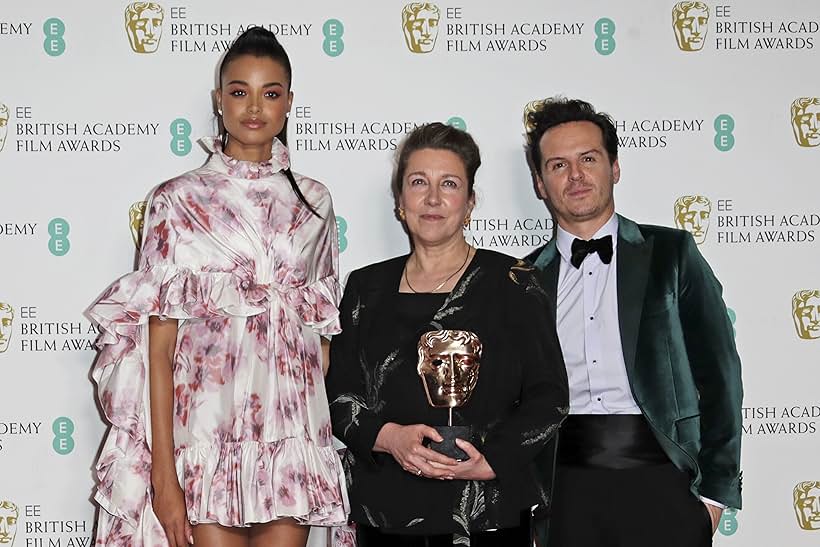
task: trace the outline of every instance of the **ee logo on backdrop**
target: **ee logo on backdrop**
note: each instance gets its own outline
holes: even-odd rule
[[[600,18],[595,24],[595,35],[596,33],[595,48],[600,55],[609,55],[615,51],[616,45],[614,35],[616,27],[614,21],[608,18]]]
[[[324,38],[323,45],[323,50],[325,54],[331,57],[336,57],[342,54],[344,50],[344,42],[342,38],[344,31],[344,25],[337,19],[328,19],[323,25],[322,30]]]
[[[177,118],[170,123],[170,131],[172,138],[170,145],[171,152],[180,157],[188,155],[192,148],[192,143],[190,139],[192,132],[192,127],[189,121],[184,118]]]
[[[45,35],[44,46],[45,52],[50,56],[54,57],[62,55],[65,51],[66,45],[63,38],[65,31],[65,26],[62,20],[58,18],[51,18],[44,21],[43,30]]]
[[[50,238],[48,242],[48,248],[52,255],[59,257],[66,255],[69,251],[71,246],[68,237],[70,229],[69,223],[64,218],[53,218],[48,225],[48,231]]]
[[[64,417],[60,417],[55,419],[52,425],[52,429],[54,436],[52,445],[55,452],[61,455],[67,455],[73,451],[75,444],[73,437],[74,429],[74,423],[70,418]]]

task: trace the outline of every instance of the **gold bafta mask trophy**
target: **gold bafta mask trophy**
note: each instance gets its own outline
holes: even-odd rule
[[[482,344],[477,335],[470,331],[452,330],[440,330],[424,333],[418,343],[418,352],[419,358],[417,369],[429,404],[435,408],[447,408],[449,413],[447,426],[433,426],[444,439],[439,443],[429,441],[429,447],[440,453],[461,461],[469,458],[455,443],[456,438],[470,441],[472,436],[471,427],[466,425],[452,426],[453,408],[465,405],[469,399],[477,382],[482,352]]]

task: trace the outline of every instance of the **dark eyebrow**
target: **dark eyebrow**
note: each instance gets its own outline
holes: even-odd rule
[[[591,154],[602,155],[602,153],[598,148],[594,148],[579,153],[576,155],[580,157]],[[548,164],[550,161],[561,160],[565,160],[564,156],[556,156],[554,157],[550,157],[545,159],[544,164]]]
[[[278,82],[270,82],[263,85],[264,88],[276,86],[283,87],[285,86],[282,83]],[[249,85],[246,81],[240,80],[232,80],[225,85],[229,85],[236,84],[243,85]]]

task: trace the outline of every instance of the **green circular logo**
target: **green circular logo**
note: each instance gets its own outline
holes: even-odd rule
[[[339,250],[340,252],[344,252],[348,245],[348,241],[346,232],[348,228],[348,224],[345,218],[337,215],[336,218],[338,236]]]
[[[609,18],[604,17],[597,20],[594,28],[596,36],[595,44],[594,45],[597,52],[601,55],[609,55],[615,51],[616,43],[614,36],[616,28],[614,21]]]
[[[57,256],[63,256],[69,252],[70,248],[70,243],[68,236],[70,229],[69,223],[64,218],[53,218],[48,225],[48,232],[50,236],[48,243],[48,248],[52,255]]]
[[[65,24],[58,18],[49,18],[44,22],[43,27],[45,38],[43,46],[45,51],[49,56],[56,57],[61,55],[65,52],[66,46],[65,42],[63,38],[65,31]]]
[[[67,455],[73,451],[75,444],[72,436],[75,429],[73,421],[67,417],[60,417],[55,419],[52,425],[52,430],[55,436],[52,443],[53,448],[55,452],[61,455]]]
[[[737,510],[732,508],[728,508],[724,510],[718,525],[718,529],[723,536],[730,536],[737,532],[739,525],[736,516]]]
[[[171,152],[180,157],[185,156],[192,150],[192,144],[190,137],[192,131],[192,127],[189,121],[184,118],[178,118],[170,123],[170,131],[172,138],[170,145]]]
[[[322,25],[322,31],[325,38],[322,45],[324,53],[331,57],[336,57],[342,54],[344,50],[344,42],[342,38],[344,31],[344,25],[339,19],[329,19]]]
[[[465,132],[467,127],[465,121],[462,117],[456,116],[451,116],[446,122],[446,124],[456,128]]]
[[[714,123],[715,132],[714,143],[715,147],[720,151],[725,152],[730,150],[734,147],[735,141],[733,133],[735,126],[734,118],[727,114],[721,114],[715,118]]]

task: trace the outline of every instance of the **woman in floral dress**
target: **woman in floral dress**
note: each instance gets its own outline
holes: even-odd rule
[[[97,462],[99,515],[96,540],[98,545],[181,547],[194,542],[199,546],[305,546],[310,525],[334,526],[345,522],[348,508],[341,464],[333,447],[323,376],[327,344],[323,338],[339,332],[338,248],[335,219],[328,190],[318,182],[290,171],[285,122],[292,103],[290,62],[273,33],[254,27],[239,37],[221,62],[216,100],[224,133],[204,143],[212,153],[206,165],[161,184],[153,191],[146,214],[139,268],[113,283],[89,309],[89,316],[101,326],[100,354],[93,371],[102,407],[111,427]]]

